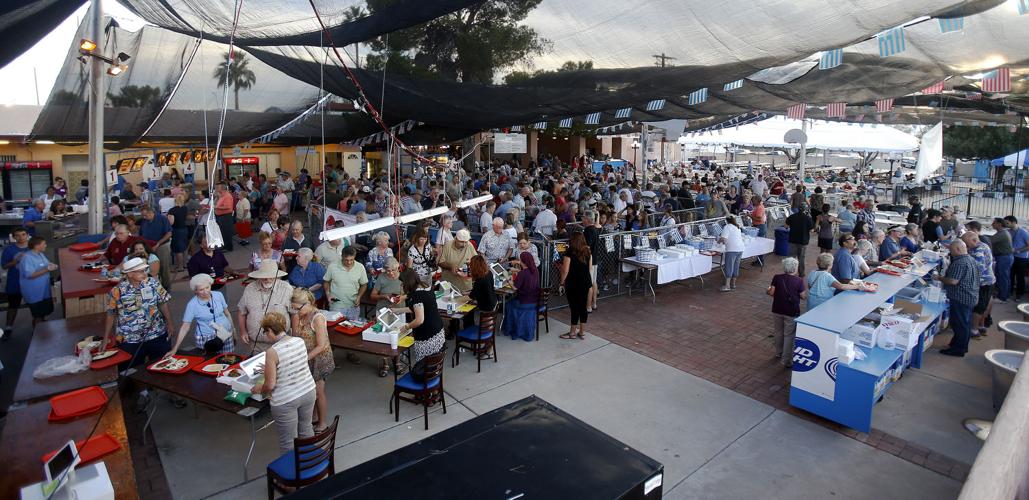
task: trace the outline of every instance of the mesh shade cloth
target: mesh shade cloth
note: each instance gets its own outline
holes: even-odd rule
[[[6,0],[0,4],[0,40],[4,40],[0,47],[0,67],[5,66],[31,47],[55,28],[84,2],[73,0]]]

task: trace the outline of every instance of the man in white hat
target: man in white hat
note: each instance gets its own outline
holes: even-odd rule
[[[238,304],[237,323],[240,328],[241,340],[246,344],[253,342],[264,342],[259,324],[268,312],[278,312],[289,319],[290,315],[287,309],[293,292],[293,286],[279,278],[287,275],[280,270],[277,263],[269,258],[262,261],[258,269],[248,274],[254,281],[247,285]]]
[[[170,296],[157,279],[148,275],[148,262],[135,256],[123,264],[124,279],[111,289],[107,295],[107,308],[102,345],[106,346],[113,331],[119,348],[133,356],[130,366],[137,366],[157,361],[170,351],[169,331],[172,320],[168,304]],[[137,403],[137,408],[145,408],[149,400],[147,392],[143,390]]]
[[[437,262],[442,270],[442,279],[451,283],[454,287],[462,292],[468,292],[471,288],[472,282],[468,270],[468,265],[472,257],[476,256],[476,251],[470,243],[470,233],[466,228],[457,231],[454,239],[443,245]]]

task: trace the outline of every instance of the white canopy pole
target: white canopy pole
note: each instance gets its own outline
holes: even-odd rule
[[[807,134],[807,119],[802,120],[802,130],[804,133],[805,141],[800,144],[801,149],[798,167],[798,178],[802,181],[804,178],[804,172],[806,164]]]

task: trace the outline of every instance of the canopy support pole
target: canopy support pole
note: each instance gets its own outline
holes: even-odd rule
[[[798,179],[803,180],[805,176],[806,156],[807,124],[807,120],[802,120],[802,130],[805,141],[800,144],[800,154],[798,166]]]
[[[641,160],[643,171],[643,183],[640,187],[641,192],[649,189],[647,187],[648,183],[647,152],[649,145],[648,125],[641,123],[640,143],[641,157],[640,162]]]
[[[103,68],[101,59],[94,57],[89,57],[90,70],[89,74],[90,90],[88,105],[88,144],[89,181],[88,200],[88,229],[90,234],[99,234],[103,231],[104,201],[104,192],[106,163],[103,152],[104,136],[104,115],[102,83]],[[102,0],[92,0],[92,14],[90,35],[97,46],[97,51],[102,54],[106,45],[102,25],[103,11]]]

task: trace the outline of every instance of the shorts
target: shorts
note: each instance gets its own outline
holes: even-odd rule
[[[984,314],[988,309],[992,297],[993,285],[984,285],[979,288],[978,303],[973,307],[973,312],[977,314]]]
[[[43,319],[54,312],[54,303],[52,298],[47,298],[37,302],[28,304],[30,312],[33,318]]]
[[[591,265],[590,268],[590,274],[593,286],[597,284],[597,272],[598,266],[596,265]]]
[[[7,298],[8,310],[13,310],[18,308],[21,306],[23,298],[20,293],[8,293]]]

